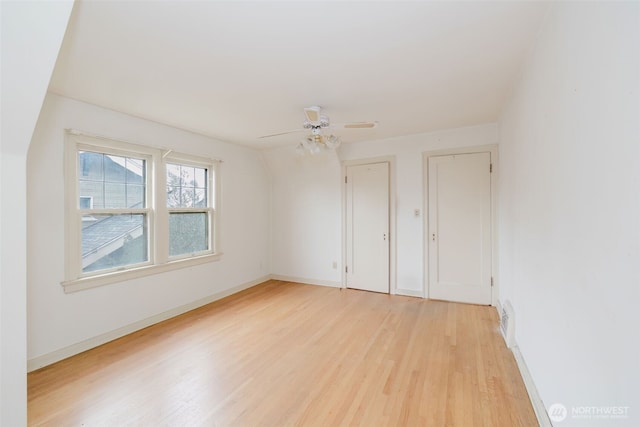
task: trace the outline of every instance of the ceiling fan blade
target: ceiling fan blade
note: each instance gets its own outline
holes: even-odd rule
[[[293,133],[302,132],[306,130],[304,129],[298,129],[294,130],[291,130],[274,134],[264,135],[259,137],[259,139],[272,137],[284,135]]]
[[[375,122],[355,122],[339,124],[333,125],[332,127],[342,128],[349,129],[369,129],[374,128],[377,126],[378,122],[373,121]]]

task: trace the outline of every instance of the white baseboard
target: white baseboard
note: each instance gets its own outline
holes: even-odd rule
[[[265,276],[233,287],[195,301],[158,314],[86,340],[80,342],[64,348],[27,360],[27,371],[30,372],[101,345],[126,335],[200,307],[252,287],[269,280],[271,276]]]
[[[342,288],[343,286],[341,282],[330,281],[313,279],[290,276],[284,275],[273,274],[269,276],[271,279],[276,280],[291,282],[314,285],[326,286],[331,287]],[[396,289],[394,294],[398,295],[414,297],[420,298],[424,298],[423,292],[418,290],[400,289]]]
[[[523,356],[519,349],[517,343],[514,338],[512,347],[510,348],[513,354],[522,379],[526,389],[535,414],[540,427],[553,427],[543,402],[538,392],[532,377],[529,371]],[[499,319],[502,315],[502,304],[498,298],[495,305]],[[505,344],[508,345],[508,344],[505,340]]]
[[[511,348],[519,370],[527,391],[537,419],[540,427],[552,427],[552,424],[549,418],[547,411],[534,383],[533,379],[528,369],[523,356],[519,349],[517,343]]]
[[[396,295],[408,296],[411,297],[424,298],[424,295],[422,291],[416,290],[400,289],[396,289],[395,292]]]
[[[271,279],[276,280],[291,282],[306,284],[324,286],[341,288],[343,283],[339,282],[304,278],[282,275],[273,274],[269,276]]]

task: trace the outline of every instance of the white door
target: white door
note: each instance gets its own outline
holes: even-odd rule
[[[346,186],[346,287],[351,288],[378,292],[389,293],[389,162],[347,166]]]
[[[429,157],[428,166],[428,232],[429,298],[480,304],[491,304],[491,157],[489,152],[475,153]]]

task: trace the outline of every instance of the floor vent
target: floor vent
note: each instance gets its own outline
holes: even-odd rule
[[[509,349],[514,345],[515,338],[514,337],[514,332],[515,321],[513,308],[510,302],[506,301],[502,306],[502,310],[500,314],[500,329],[506,344]]]

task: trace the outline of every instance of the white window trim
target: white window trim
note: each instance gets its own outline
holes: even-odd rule
[[[220,226],[219,214],[220,200],[219,160],[179,153],[125,142],[88,134],[73,130],[66,130],[64,162],[65,197],[65,280],[61,283],[65,293],[69,293],[142,277],[219,260],[222,255],[219,244]],[[77,157],[78,150],[88,150],[126,156],[141,157],[147,160],[148,181],[146,186],[147,208],[135,210],[148,214],[149,259],[146,263],[89,273],[82,273],[81,246],[81,231],[79,225],[82,219],[82,213],[79,207],[79,193]],[[178,257],[169,257],[168,228],[168,210],[166,206],[166,161],[209,168],[208,187],[210,206],[205,209],[210,212],[209,219],[210,234],[209,251]],[[118,213],[118,210],[107,210],[111,214]],[[213,181],[216,188],[212,188]]]

